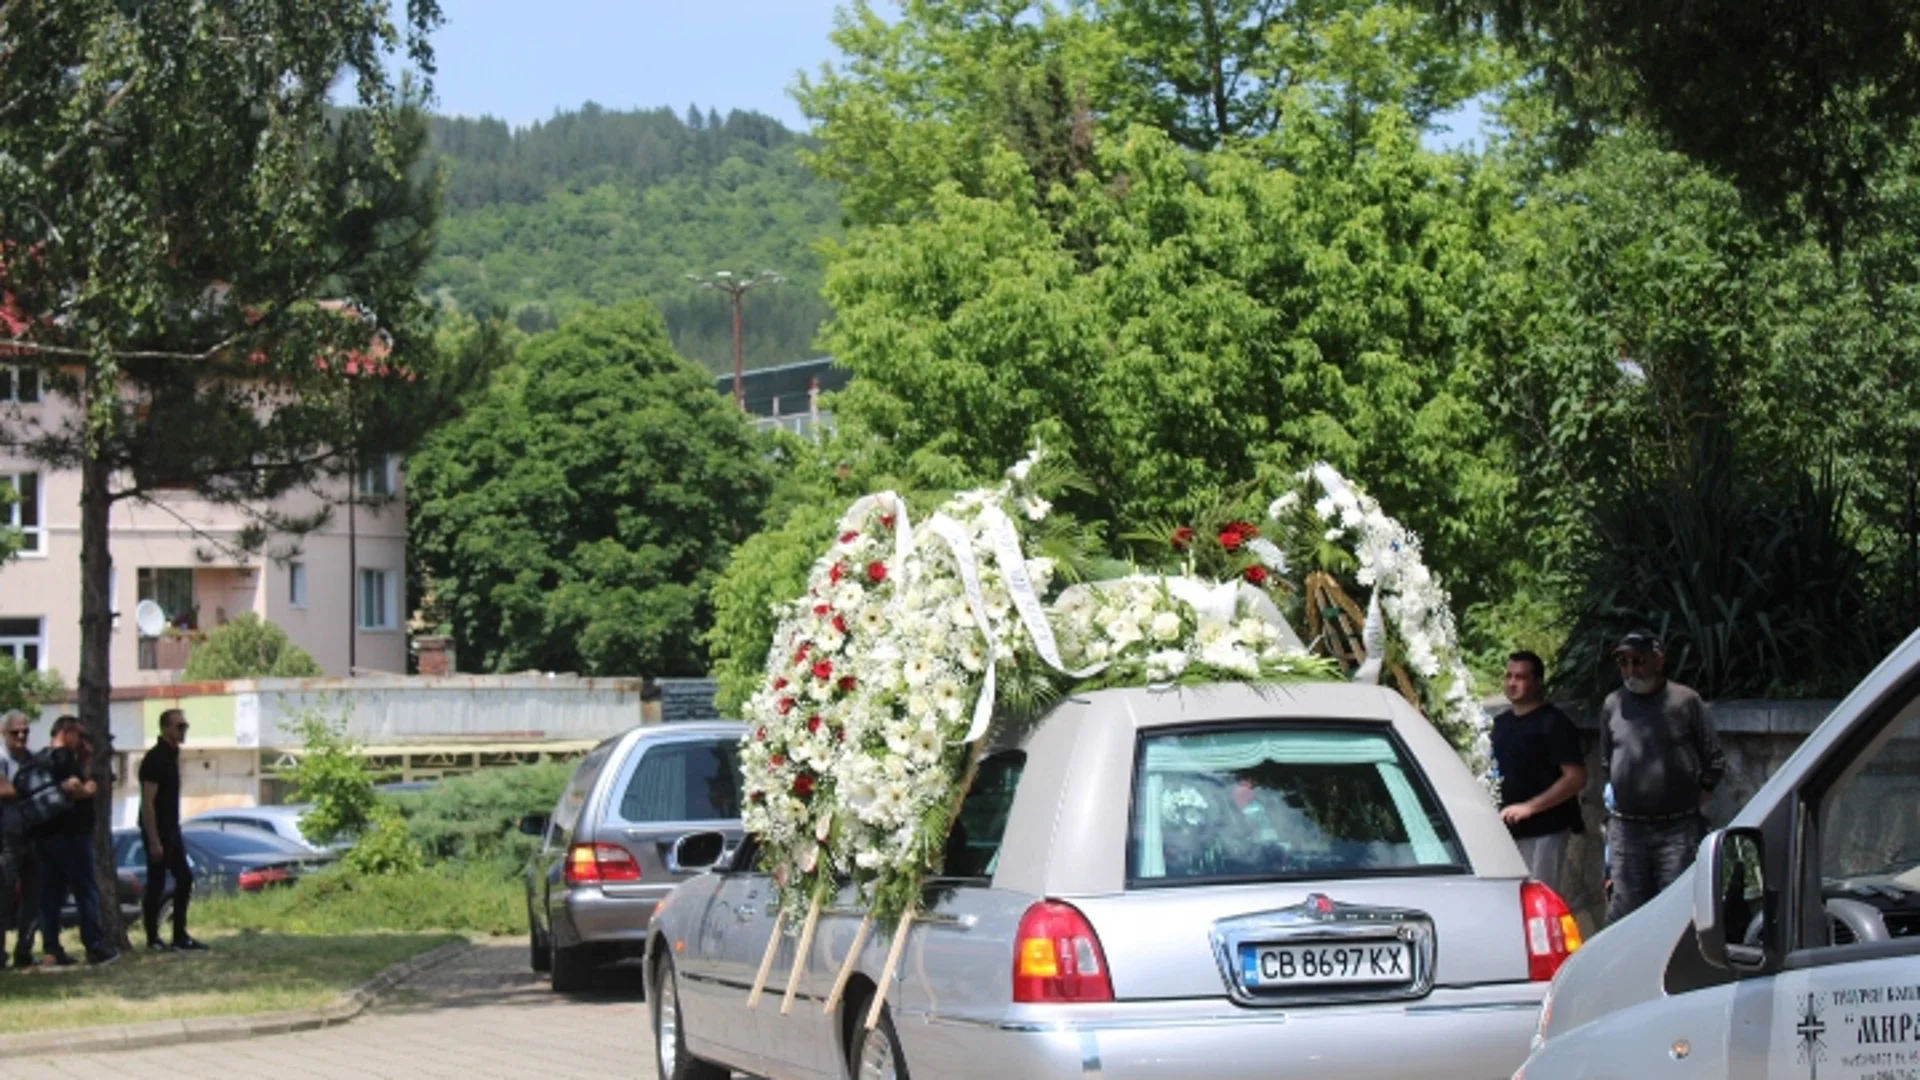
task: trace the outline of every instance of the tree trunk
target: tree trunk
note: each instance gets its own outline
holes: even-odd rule
[[[117,899],[117,873],[112,853],[114,755],[110,727],[112,621],[110,591],[112,567],[109,537],[112,503],[111,466],[101,452],[107,440],[98,431],[89,431],[82,466],[81,521],[81,644],[79,686],[79,714],[94,747],[93,772],[99,788],[96,798],[95,865],[103,930],[111,946],[125,949],[129,942]],[[111,394],[111,381],[102,379],[97,361],[89,364],[84,400],[89,410],[89,428],[100,421],[91,408],[103,392]]]

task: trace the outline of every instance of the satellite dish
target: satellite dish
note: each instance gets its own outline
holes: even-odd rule
[[[136,624],[141,634],[148,637],[158,637],[167,627],[167,620],[164,610],[154,601],[149,599],[140,601],[136,608],[135,618]]]

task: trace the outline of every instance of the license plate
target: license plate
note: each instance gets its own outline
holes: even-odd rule
[[[1412,946],[1402,941],[1336,943],[1332,944],[1266,945],[1246,945],[1241,948],[1242,983],[1249,989],[1271,989],[1298,986],[1406,984],[1412,981]]]

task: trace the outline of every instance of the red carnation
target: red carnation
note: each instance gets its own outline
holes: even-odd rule
[[[1180,526],[1174,530],[1171,539],[1171,543],[1174,548],[1181,551],[1187,550],[1195,535],[1195,530],[1187,526]]]
[[[877,584],[885,581],[887,574],[886,565],[881,561],[875,561],[868,564],[867,573],[872,582]]]
[[[781,698],[776,705],[777,712],[783,716],[787,714],[791,711],[795,703],[793,698]]]
[[[803,663],[811,651],[811,642],[803,642],[795,654],[795,664]]]
[[[773,689],[777,691],[785,688],[788,684],[788,680],[783,677],[778,677],[773,684]]]
[[[819,714],[811,715],[806,725],[810,733],[817,733],[822,725],[823,721]]]
[[[843,615],[837,614],[832,617],[832,625],[836,631],[844,635],[847,633],[847,626]]]
[[[824,603],[814,606],[813,611],[816,616],[825,616],[832,610],[830,605]]]
[[[858,538],[859,534],[857,531],[849,531],[842,534],[839,539],[842,544],[850,543],[854,540]]]
[[[830,581],[836,584],[841,581],[844,575],[844,567],[837,563],[830,569]]]
[[[766,740],[767,736],[766,728],[763,725],[756,730],[756,740],[763,742]]]
[[[816,678],[824,681],[832,678],[833,672],[831,661],[827,660],[821,660],[814,665],[813,669],[813,673]]]
[[[1245,579],[1256,586],[1265,586],[1269,577],[1267,569],[1263,566],[1255,565],[1248,568],[1245,572]]]
[[[769,767],[777,769],[785,765],[784,755],[780,754],[774,754],[769,759]]]
[[[838,685],[840,690],[844,692],[850,692],[856,687],[857,683],[855,677],[851,675],[841,677]]]
[[[1224,548],[1230,552],[1236,552],[1242,548],[1247,540],[1251,538],[1252,534],[1243,530],[1242,523],[1236,522],[1228,525],[1219,535],[1219,539]]]
[[[812,775],[804,773],[796,777],[792,787],[793,794],[801,799],[809,798],[815,789],[815,780]]]
[[[880,520],[883,526],[890,530],[894,527],[895,520],[895,516],[891,514],[887,514],[882,516]]]

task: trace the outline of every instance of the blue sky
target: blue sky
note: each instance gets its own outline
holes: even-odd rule
[[[608,108],[650,108],[665,105],[682,111],[691,103],[725,112],[736,107],[763,112],[797,128],[805,122],[787,91],[801,69],[812,71],[836,55],[829,38],[837,0],[727,0],[710,6],[673,0],[550,0],[542,5],[519,0],[444,0],[445,25],[435,34],[437,111],[464,116],[492,115],[521,126],[593,100]],[[1449,135],[1430,139],[1445,146],[1476,136],[1480,111],[1471,105]]]

